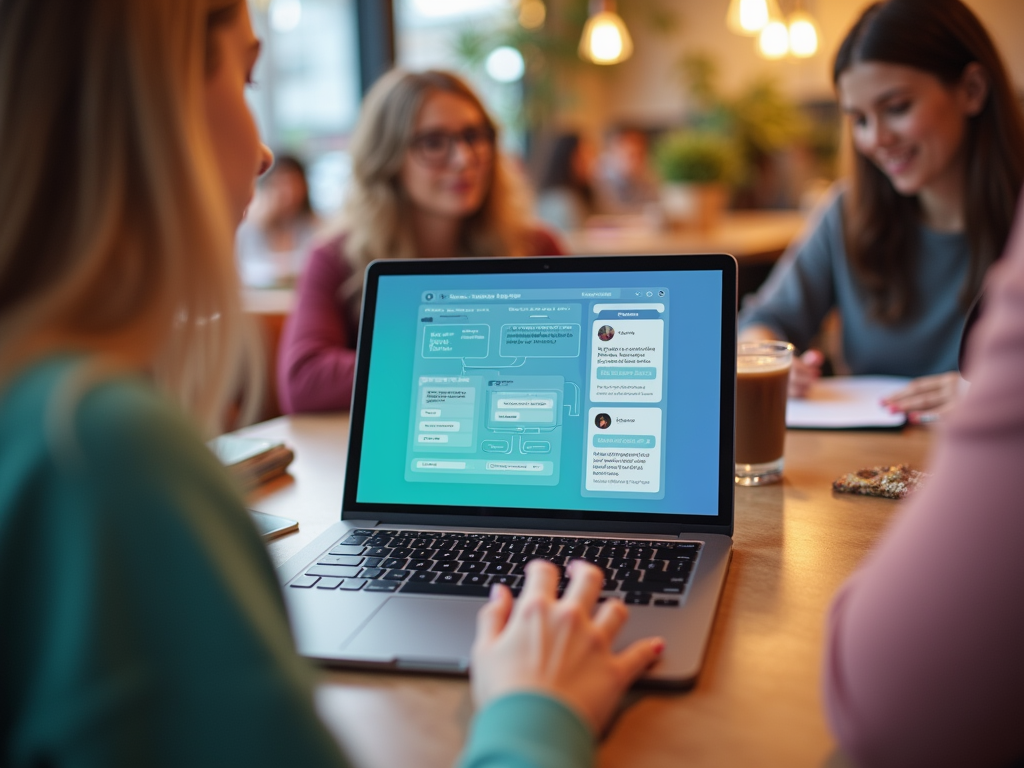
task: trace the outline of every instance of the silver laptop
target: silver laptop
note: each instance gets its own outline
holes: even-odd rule
[[[656,633],[667,640],[665,655],[641,682],[666,688],[691,686],[699,672],[730,559],[734,506],[734,432],[736,261],[725,255],[386,261],[372,263],[366,273],[341,520],[279,570],[301,653],[326,664],[373,669],[466,674],[477,612],[496,581],[519,591],[526,562],[540,556],[562,567],[575,558],[587,559],[605,570],[605,597],[622,597],[632,612],[619,644]]]

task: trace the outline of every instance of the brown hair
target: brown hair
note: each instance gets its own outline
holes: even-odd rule
[[[965,138],[966,171],[965,210],[966,234],[970,250],[970,265],[959,299],[966,310],[979,291],[987,268],[999,257],[1007,241],[1024,175],[1024,120],[1003,63],[989,35],[974,14],[960,0],[889,0],[871,5],[847,35],[837,52],[833,72],[834,85],[848,68],[860,62],[873,61],[902,65],[928,72],[948,86],[959,82],[969,64],[978,63],[988,80],[988,95],[979,113],[969,118]],[[872,315],[891,325],[906,317],[919,297],[912,296],[912,275],[916,266],[918,228],[909,224],[921,220],[918,198],[902,196],[871,160],[854,151],[853,181],[846,198],[844,236],[849,257],[870,298]]]
[[[457,95],[475,106],[498,141],[499,129],[475,93],[464,81],[449,72],[432,70],[417,73],[396,69],[381,77],[366,96],[350,147],[353,165],[351,185],[338,229],[346,233],[345,256],[353,271],[353,277],[342,286],[344,297],[349,298],[361,291],[364,268],[373,259],[417,257],[405,209],[411,204],[402,192],[398,178],[420,109],[430,93],[441,91]],[[463,256],[502,256],[523,255],[528,252],[531,235],[526,194],[521,181],[504,156],[499,151],[495,154],[490,185],[480,209],[463,222],[459,245]]]
[[[214,29],[241,11],[241,0],[97,0],[70,3],[0,0],[0,143],[6,155],[0,166],[0,209],[5,212],[0,234],[0,386],[37,358],[60,352],[77,352],[89,359],[93,378],[113,369],[149,372],[158,386],[212,430],[224,408],[256,367],[246,334],[232,247],[233,225],[209,136],[203,100]]]

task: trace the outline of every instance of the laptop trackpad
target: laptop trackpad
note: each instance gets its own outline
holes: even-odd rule
[[[470,650],[475,634],[476,614],[486,601],[478,600],[435,598],[393,597],[344,645],[344,652],[356,657],[367,656],[397,659],[399,666],[415,669],[437,668],[465,671],[469,664]]]

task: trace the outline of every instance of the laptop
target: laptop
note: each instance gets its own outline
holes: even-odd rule
[[[692,255],[378,261],[366,269],[346,467],[340,520],[279,569],[299,651],[321,663],[356,668],[466,675],[477,614],[495,581],[519,592],[526,562],[540,556],[562,567],[574,558],[587,559],[604,569],[604,598],[621,597],[631,612],[617,645],[655,634],[667,639],[664,657],[640,681],[649,686],[688,687],[699,673],[730,560],[734,510],[734,423],[737,266],[731,255]]]

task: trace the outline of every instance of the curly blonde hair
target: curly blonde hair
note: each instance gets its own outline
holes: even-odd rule
[[[471,88],[455,74],[438,70],[429,70],[417,73],[396,69],[380,77],[366,96],[350,147],[353,162],[351,184],[346,203],[334,230],[345,234],[344,255],[354,275],[342,286],[343,298],[350,298],[361,291],[364,269],[373,259],[412,258],[418,256],[411,229],[407,224],[409,202],[402,193],[398,177],[415,128],[416,119],[425,100],[433,92],[452,93],[474,104],[497,139],[498,127]],[[528,195],[524,182],[509,160],[499,152],[495,156],[490,184],[481,208],[463,222],[457,256],[487,257],[524,255],[530,252],[532,230]]]

